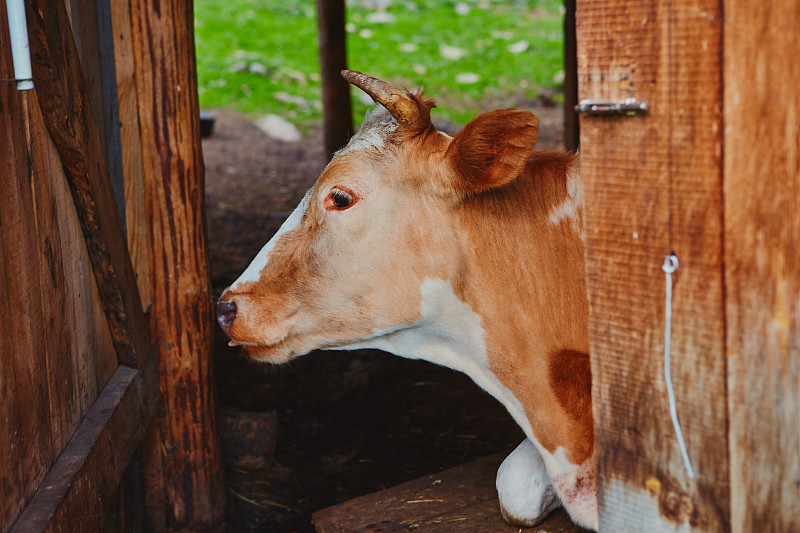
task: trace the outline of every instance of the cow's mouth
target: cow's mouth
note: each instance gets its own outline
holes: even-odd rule
[[[280,364],[288,361],[294,357],[294,353],[285,341],[285,338],[273,344],[260,344],[251,342],[239,341],[232,338],[228,341],[228,346],[235,347],[241,347],[251,359],[262,362],[267,362],[273,364]]]

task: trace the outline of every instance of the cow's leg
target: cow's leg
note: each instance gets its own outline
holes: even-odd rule
[[[554,455],[544,453],[544,460],[552,483],[563,505],[574,521],[581,526],[597,531],[598,527],[598,512],[596,490],[596,466],[595,455],[582,464],[576,466],[565,459],[563,449],[559,449]]]
[[[520,526],[532,526],[538,524],[554,509],[559,506],[559,500],[553,487],[541,455],[530,440],[526,439],[504,460],[498,471],[496,481],[502,516],[509,523]]]

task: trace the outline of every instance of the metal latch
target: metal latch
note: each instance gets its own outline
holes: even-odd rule
[[[627,98],[621,102],[613,103],[594,103],[588,99],[582,100],[579,104],[575,106],[575,111],[583,115],[594,116],[611,115],[632,116],[648,112],[648,105],[643,102],[638,102],[636,98]]]

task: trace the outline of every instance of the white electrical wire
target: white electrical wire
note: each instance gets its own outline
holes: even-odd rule
[[[12,58],[14,67],[14,81],[17,81],[17,90],[26,90],[33,89],[33,85],[30,53],[25,11],[24,0],[6,0],[12,54]]]
[[[679,265],[677,255],[671,254],[665,258],[662,268],[666,276],[665,332],[664,339],[664,373],[669,401],[669,408],[671,417],[682,456],[689,478],[694,478],[694,472],[690,461],[677,414],[677,409],[671,375],[670,353],[671,347],[670,347],[672,312],[672,275],[677,269]]]

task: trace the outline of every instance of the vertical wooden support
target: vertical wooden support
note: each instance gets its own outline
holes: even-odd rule
[[[650,112],[644,117],[585,117],[581,119],[582,172],[585,184],[585,224],[587,287],[591,307],[590,326],[601,532],[728,531],[729,523],[726,381],[722,277],[721,103],[721,14],[718,0],[655,2],[614,1],[577,3],[577,22],[580,99],[617,102],[632,96],[650,105]],[[665,278],[661,265],[672,250],[680,258],[672,305],[672,370],[678,414],[697,478],[690,480],[684,467],[670,417],[664,375]]]
[[[317,11],[319,34],[319,51],[324,111],[324,139],[326,155],[330,158],[332,154],[346,144],[353,133],[351,104],[349,84],[342,79],[340,72],[347,67],[345,19],[345,0],[317,0]]]
[[[565,9],[564,22],[564,71],[565,75],[563,91],[564,97],[564,142],[566,150],[577,150],[579,146],[579,119],[575,107],[578,102],[578,83],[577,48],[575,26],[575,9],[576,0],[564,0]]]
[[[797,29],[800,25],[800,10],[795,0],[778,0],[771,2],[749,2],[745,0],[726,0],[724,35],[725,130],[724,139],[725,278],[730,436],[732,530],[736,532],[777,532],[800,531],[800,93],[797,89],[800,71]]]
[[[143,171],[151,255],[152,302],[150,315],[153,339],[159,356],[163,413],[156,425],[161,437],[147,439],[145,451],[149,472],[163,470],[164,500],[148,501],[162,509],[147,509],[157,515],[163,511],[167,531],[209,531],[223,530],[225,496],[220,454],[216,431],[211,373],[211,359],[213,319],[205,221],[204,170],[201,151],[192,8],[192,0],[130,0],[142,153],[146,155]]]

